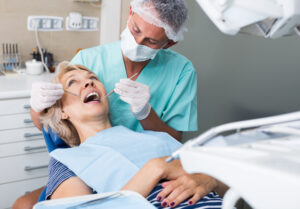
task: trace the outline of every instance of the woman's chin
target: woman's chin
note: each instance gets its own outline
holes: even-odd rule
[[[95,116],[99,116],[108,115],[108,111],[106,107],[102,105],[90,104],[90,107],[85,110],[88,115]]]

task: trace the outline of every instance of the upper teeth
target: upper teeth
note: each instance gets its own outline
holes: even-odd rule
[[[87,98],[91,96],[96,95],[98,98],[99,96],[100,95],[96,92],[92,92],[85,97]]]

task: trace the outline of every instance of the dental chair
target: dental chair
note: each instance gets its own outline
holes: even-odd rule
[[[49,153],[58,148],[69,148],[69,146],[55,133],[49,128],[48,132],[43,128],[42,127],[42,132],[44,137],[47,148]],[[42,201],[46,199],[46,185],[45,187],[40,195],[38,202]]]

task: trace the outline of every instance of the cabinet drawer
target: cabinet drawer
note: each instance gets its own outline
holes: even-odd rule
[[[4,158],[0,158],[0,165],[1,171],[0,180],[0,184],[6,183],[23,180],[35,178],[48,175],[48,169],[49,157],[48,152],[41,152],[39,153],[35,153]]]
[[[21,196],[28,192],[32,191],[46,185],[47,181],[48,181],[48,177],[44,177],[40,178],[23,181],[6,184],[0,185],[0,197],[1,195],[0,207],[1,209],[6,208],[11,208],[16,199]]]
[[[4,144],[0,145],[0,158],[5,157],[13,156],[18,155],[34,153],[39,152],[46,152],[47,150],[46,145],[44,140],[42,139],[43,140],[27,141],[20,142],[14,143]]]
[[[22,141],[27,141],[31,140],[44,139],[42,132],[35,127],[31,127],[27,128],[13,129],[8,130],[4,130],[0,131],[0,145],[4,143],[10,143]]]
[[[0,131],[3,130],[19,128],[23,128],[30,127],[34,126],[33,121],[32,123],[31,117],[29,113],[22,113],[24,114],[10,115],[6,115],[0,116]]]
[[[23,98],[21,99],[11,99],[1,100],[0,98],[0,115],[4,115],[13,114],[23,113],[30,112],[30,99],[28,98]]]

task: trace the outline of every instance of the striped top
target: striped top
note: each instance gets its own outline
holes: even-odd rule
[[[55,190],[61,183],[74,176],[76,176],[76,174],[63,164],[53,158],[51,158],[49,164],[49,178],[48,183],[46,187],[46,199],[49,199],[52,194]],[[213,209],[221,209],[222,203],[222,199],[215,191],[211,192],[196,203],[196,204],[192,205],[188,205],[188,199],[177,206],[174,208],[181,209],[208,209],[206,208]],[[161,202],[157,201],[156,197],[159,192],[163,190],[163,187],[159,183],[152,191],[147,198],[147,200],[157,208],[159,209],[163,209]]]
[[[50,158],[50,161],[48,167],[49,173],[49,177],[48,182],[46,188],[46,200],[49,199],[52,194],[59,185],[68,179],[74,176],[76,176],[74,172],[72,171],[67,167],[58,161],[53,158]]]

